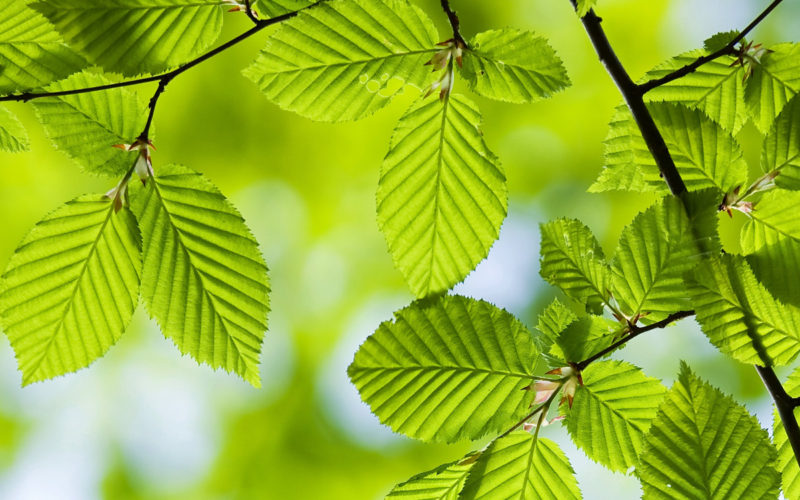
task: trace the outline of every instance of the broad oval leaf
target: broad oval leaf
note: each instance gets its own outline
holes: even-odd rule
[[[312,119],[331,122],[354,120],[368,116],[384,106],[408,84],[421,89],[431,80],[432,74],[425,64],[437,50],[435,46],[438,37],[434,25],[420,9],[404,0],[330,0],[303,12],[283,23],[270,37],[265,48],[254,63],[244,72],[271,101],[283,108]]]
[[[570,85],[570,81],[562,62],[546,39],[531,32],[513,29],[502,29],[479,33],[469,43],[469,49],[464,52],[462,73],[473,91],[482,96],[502,101],[517,103],[527,103],[546,98]]]
[[[122,335],[137,305],[141,271],[141,243],[136,221],[129,210],[123,209],[115,214],[111,200],[101,195],[90,195],[75,199],[45,217],[26,237],[12,258],[3,276],[0,288],[0,314],[5,332],[16,354],[24,385],[51,378],[86,367],[103,355]]]
[[[473,462],[469,460],[444,465],[432,470],[421,473],[394,487],[385,499],[424,500],[457,500],[465,482]]]
[[[785,498],[800,498],[800,469],[791,444],[788,439],[786,431],[782,421],[776,409],[774,410],[773,423],[773,440],[778,452],[777,463],[777,467],[781,474],[783,491]],[[800,368],[797,368],[789,377],[783,385],[786,392],[792,397],[800,397]],[[796,408],[794,410],[795,418],[800,417],[800,409]]]
[[[143,129],[147,119],[146,109],[132,92],[122,88],[103,91],[39,99],[34,102],[34,107],[46,133],[55,145],[89,172],[119,178],[130,169],[137,157],[138,152],[129,152],[116,149],[115,145],[134,142]],[[108,84],[112,81],[98,73],[82,72],[47,87],[50,92],[65,91]]]
[[[132,203],[141,228],[144,251],[144,271],[142,279],[142,295],[148,311],[158,322],[165,335],[173,340],[182,353],[190,355],[199,362],[237,374],[256,387],[260,387],[259,358],[266,325],[269,286],[266,267],[256,242],[239,213],[208,180],[196,172],[185,167],[174,165],[160,168],[146,186],[132,192]]]
[[[110,71],[117,71],[130,76],[146,73],[158,73],[177,66],[200,54],[216,40],[221,30],[224,0],[45,0],[30,5],[48,18],[71,46],[87,55],[91,61]]]
[[[402,117],[392,138],[390,150],[383,164],[377,196],[378,223],[386,238],[395,263],[416,296],[423,297],[446,291],[466,277],[488,254],[499,233],[507,211],[506,178],[497,160],[485,144],[480,129],[481,117],[475,104],[461,95],[453,95],[441,101],[434,99],[421,99]]]
[[[642,448],[643,438],[656,414],[666,389],[657,379],[648,377],[637,367],[621,361],[604,361],[592,364],[582,372],[583,384],[576,392],[571,409],[562,408],[566,413],[566,426],[574,442],[593,460],[615,471],[625,471],[636,464]]]
[[[30,150],[30,143],[27,132],[17,117],[4,107],[0,106],[0,151],[16,153]]]
[[[744,96],[748,110],[755,124],[761,132],[766,134],[770,129],[774,121],[788,101],[800,91],[800,44],[794,43],[785,43],[771,46],[760,62],[754,64],[752,74],[747,80]]]
[[[757,419],[730,397],[696,377],[686,365],[682,364],[681,374],[667,394],[646,436],[636,473],[642,483],[645,499],[678,499],[699,498],[720,500],[736,498],[759,499],[776,499],[779,493],[780,475],[774,467],[776,453],[766,432],[761,428]]]
[[[775,182],[779,187],[795,190],[800,190],[800,97],[794,97],[785,106],[773,124],[766,137],[762,149],[761,164],[765,173],[776,172]]]
[[[531,384],[539,352],[532,335],[513,315],[486,302],[458,296],[444,296],[439,298],[418,301],[395,313],[395,320],[383,323],[358,350],[348,372],[351,380],[379,420],[395,431],[424,441],[453,442],[465,439],[473,440],[508,427],[524,416],[533,400],[533,391],[522,389]]]

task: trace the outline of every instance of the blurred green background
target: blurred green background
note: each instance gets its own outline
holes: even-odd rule
[[[461,456],[469,447],[424,445],[391,433],[373,418],[344,373],[358,345],[382,322],[413,299],[392,262],[375,221],[375,194],[379,168],[395,122],[418,94],[411,90],[379,115],[354,124],[330,125],[310,122],[272,106],[240,73],[264,42],[264,33],[175,80],[161,100],[158,108],[155,167],[174,162],[186,164],[210,177],[242,212],[260,242],[272,275],[270,328],[263,347],[262,390],[255,390],[233,376],[201,367],[179,353],[140,309],[123,339],[104,358],[79,373],[22,389],[12,350],[4,336],[0,342],[0,498],[19,499],[261,499],[376,499],[409,476]],[[548,37],[565,62],[574,86],[546,102],[525,106],[504,105],[476,98],[484,112],[486,141],[503,162],[510,184],[510,214],[490,255],[455,291],[488,300],[513,312],[531,326],[555,292],[538,277],[538,223],[561,215],[584,219],[611,253],[621,229],[653,198],[634,194],[590,195],[585,191],[602,166],[602,139],[619,96],[593,52],[567,0],[451,0],[461,16],[465,37],[486,29],[510,26],[530,29]],[[744,27],[766,4],[766,0],[600,0],[599,14],[622,61],[635,78],[668,57],[698,47],[709,34]],[[87,176],[48,143],[27,104],[10,106],[23,118],[32,136],[33,152],[20,155],[0,154],[0,213],[3,220],[0,254],[3,266],[31,225],[60,204],[86,192],[105,192],[116,183]],[[753,369],[719,356],[689,319],[678,327],[648,335],[617,354],[670,384],[683,358],[703,377],[746,402],[767,428],[771,423],[770,403]],[[638,498],[640,492],[634,477],[610,473],[583,457],[559,425],[543,431],[567,450],[586,498]],[[790,41],[800,14],[798,2],[787,2],[755,32],[758,42]],[[739,137],[755,167],[761,144],[755,129],[748,125]],[[450,37],[437,0],[420,0],[420,4],[439,25],[442,39]],[[228,14],[223,37],[227,39],[249,27],[242,14]],[[724,237],[735,251],[738,220],[722,219]]]

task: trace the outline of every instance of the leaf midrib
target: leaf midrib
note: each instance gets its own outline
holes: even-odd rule
[[[525,379],[529,379],[533,380],[534,374],[523,373],[503,370],[498,370],[460,366],[442,365],[423,365],[398,366],[359,366],[358,371],[371,372],[382,371],[386,372],[397,371],[450,371],[478,373]]]

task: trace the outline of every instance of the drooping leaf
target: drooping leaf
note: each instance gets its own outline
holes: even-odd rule
[[[585,302],[595,311],[602,309],[602,305],[608,301],[610,284],[610,271],[599,243],[589,229],[578,220],[566,219],[557,219],[541,226],[541,251],[540,274],[549,283],[560,288],[569,296],[581,302]]]
[[[782,480],[783,494],[787,499],[800,497],[800,470],[792,447],[787,437],[786,431],[781,419],[776,410],[774,410],[773,425],[773,441],[778,451],[777,463],[776,465],[781,474]],[[800,367],[792,373],[784,384],[784,388],[789,395],[793,397],[800,397]],[[795,418],[800,417],[800,409],[796,408],[794,410]]]
[[[645,499],[686,499],[693,498],[716,499],[746,498],[751,499],[776,499],[779,491],[780,476],[774,465],[776,454],[767,434],[760,426],[758,420],[732,399],[694,375],[683,363],[680,376],[668,393],[646,435],[636,472],[642,483]]]
[[[613,320],[594,315],[587,315],[579,318],[568,326],[559,334],[550,350],[550,355],[567,363],[578,363],[601,351],[618,339],[621,332],[620,324]]]
[[[744,96],[748,110],[755,124],[762,133],[766,134],[770,129],[775,119],[789,100],[800,91],[800,44],[792,43],[785,43],[769,47],[769,51],[762,57],[760,63],[754,65],[753,72],[746,84]]]
[[[36,112],[48,135],[55,145],[89,172],[119,178],[133,165],[138,153],[119,150],[112,146],[120,144],[133,143],[144,127],[147,117],[146,109],[132,92],[122,88],[103,91],[39,99],[33,102]],[[50,92],[63,91],[109,84],[111,80],[98,73],[82,72],[47,87]]]
[[[165,335],[173,341],[183,354],[188,354],[199,362],[237,374],[256,387],[260,386],[259,369],[259,356],[266,325],[269,286],[266,267],[256,242],[239,213],[209,181],[199,174],[185,167],[173,165],[156,170],[156,176],[144,187],[132,192],[132,203],[141,228],[144,251],[144,271],[142,279],[142,295],[150,315],[156,319]]]
[[[775,180],[776,185],[787,189],[800,190],[800,97],[793,97],[784,107],[766,137],[762,149],[761,164],[765,173],[774,172],[778,174]]]
[[[574,472],[567,458],[556,443],[541,437],[536,438],[528,433],[517,431],[495,441],[483,452],[470,471],[460,498],[467,500],[493,500],[499,498],[514,500],[565,500],[581,498]]]
[[[513,29],[490,30],[477,34],[469,43],[469,49],[464,52],[462,73],[473,91],[482,96],[497,100],[516,103],[527,103],[546,98],[570,85],[570,81],[562,62],[546,39],[531,32]]]
[[[531,383],[539,353],[531,333],[512,315],[486,302],[458,296],[444,296],[416,302],[395,314],[395,320],[383,323],[361,346],[348,370],[351,380],[376,416],[395,431],[424,441],[453,442],[464,439],[475,440],[489,433],[501,431],[513,424],[527,412],[533,399],[533,391],[521,390]]]
[[[743,257],[727,254],[704,262],[686,276],[697,319],[706,335],[722,352],[744,363],[764,366],[789,364],[800,351],[800,310],[794,306],[781,304],[756,279],[750,267]]]
[[[26,237],[12,258],[3,276],[0,288],[0,314],[5,332],[16,354],[24,385],[48,379],[84,368],[103,355],[122,335],[137,305],[141,270],[141,243],[135,219],[127,208],[115,213],[111,201],[101,195],[90,195],[75,199],[45,217]]]
[[[158,73],[186,62],[205,51],[218,37],[222,26],[223,0],[47,0],[36,2],[30,5],[49,19],[71,47],[86,54],[91,61],[110,71],[116,71],[131,76],[147,73]]]
[[[593,9],[596,4],[597,0],[577,0],[577,12],[580,17],[584,17],[591,9]]]
[[[444,465],[432,470],[421,473],[394,487],[385,499],[424,500],[457,500],[472,466],[471,460],[464,463],[453,463]]]
[[[0,95],[4,95],[40,87],[80,70],[85,64],[84,59],[66,46],[46,18],[29,8],[26,0],[4,0],[0,5]]]
[[[0,151],[15,153],[30,150],[30,144],[27,132],[21,123],[14,114],[4,107],[0,107]]]
[[[639,368],[621,361],[603,361],[592,364],[582,372],[583,386],[578,387],[571,409],[562,408],[566,413],[566,424],[573,441],[592,459],[612,470],[623,471],[637,464],[637,458],[642,448],[643,436],[648,430],[666,390],[657,379],[646,376]]]
[[[303,12],[280,26],[270,37],[265,48],[245,73],[271,101],[283,108],[312,119],[333,122],[353,120],[368,116],[384,106],[408,84],[422,89],[433,78],[430,68],[424,65],[435,54],[438,35],[432,22],[420,9],[404,0],[330,0]]]
[[[396,265],[417,297],[423,297],[446,291],[466,277],[488,254],[507,212],[506,178],[497,160],[485,144],[480,129],[481,118],[476,105],[461,95],[453,95],[443,101],[431,98],[418,101],[400,120],[391,142],[390,151],[383,163],[377,196],[378,223],[385,236]]]
[[[710,37],[704,41],[704,49],[709,53],[713,53],[726,47],[735,39],[739,36],[740,32],[736,30],[718,33]]]
[[[252,3],[262,17],[269,18],[273,18],[288,13],[297,11],[307,7],[314,3],[314,0],[257,0]]]

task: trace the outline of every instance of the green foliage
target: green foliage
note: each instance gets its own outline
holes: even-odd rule
[[[726,47],[735,39],[739,36],[740,32],[735,30],[732,31],[722,32],[716,34],[704,41],[704,48],[708,53],[713,53]]]
[[[264,17],[271,18],[291,12],[300,10],[314,3],[312,0],[255,0],[252,4],[259,13]]]
[[[561,332],[565,330],[568,326],[578,319],[576,315],[566,306],[555,298],[552,303],[539,314],[538,319],[537,329],[552,341],[556,340]]]
[[[773,423],[773,441],[778,453],[776,465],[781,474],[782,480],[782,487],[785,498],[796,498],[800,497],[800,469],[792,448],[791,444],[788,439],[786,431],[776,410],[775,409]],[[793,397],[800,397],[800,369],[795,369],[784,384],[784,388],[789,395]],[[794,410],[795,418],[800,417],[800,411],[797,407]]]
[[[464,439],[475,440],[487,434],[501,431],[526,413],[533,399],[533,391],[521,390],[532,383],[539,353],[531,333],[509,313],[485,302],[458,296],[445,296],[416,302],[395,314],[395,320],[383,323],[358,350],[348,372],[351,380],[376,416],[395,431],[424,441],[453,442]]]
[[[115,214],[111,201],[101,195],[90,195],[75,199],[45,217],[26,237],[10,261],[0,284],[0,313],[4,329],[16,354],[24,385],[76,371],[87,366],[100,357],[119,339],[131,318],[137,303],[142,264],[139,232],[133,215],[126,209]]]
[[[769,131],[775,119],[789,100],[800,91],[800,44],[783,43],[769,47],[769,51],[756,63],[746,86],[744,97],[749,113],[758,129],[765,134]]]
[[[426,500],[457,500],[472,466],[471,460],[465,460],[464,463],[452,463],[417,475],[405,482],[398,485],[387,495],[385,499]]]
[[[444,292],[462,280],[486,256],[498,235],[507,210],[506,178],[497,160],[485,144],[479,126],[481,117],[474,103],[460,95],[452,95],[441,101],[432,98],[418,101],[400,120],[382,168],[377,197],[378,224],[385,235],[396,264],[417,298]]]
[[[636,473],[642,483],[645,499],[656,498],[690,499],[695,498],[720,499],[739,498],[758,499],[777,498],[781,476],[773,465],[777,454],[766,433],[744,407],[697,377],[683,364],[679,378],[667,394],[646,436]]]
[[[16,153],[30,150],[30,142],[25,128],[15,115],[4,107],[0,107],[0,150],[8,152]]]
[[[110,71],[116,71],[132,76],[147,73],[157,73],[185,62],[204,51],[218,38],[222,26],[223,0],[48,0],[34,2],[31,6],[47,17],[70,45],[88,56],[91,61]]]
[[[557,336],[554,344],[550,350],[550,355],[559,360],[564,364],[568,362],[578,363],[607,347],[620,336],[621,330],[619,323],[597,315],[588,315],[579,318],[564,328]]]
[[[256,242],[238,212],[210,182],[198,173],[181,166],[168,166],[160,169],[157,176],[147,186],[134,192],[133,205],[141,229],[144,253],[144,269],[142,279],[142,295],[148,311],[159,323],[165,335],[173,340],[182,353],[190,355],[199,362],[236,373],[256,387],[260,387],[259,356],[266,325],[269,289],[266,268]]]
[[[800,97],[794,97],[785,106],[773,124],[765,139],[761,159],[762,170],[766,173],[778,173],[775,182],[778,186],[788,189],[800,190],[800,125]]]
[[[577,0],[577,11],[579,16],[582,17],[586,15],[596,4],[597,0]]]

